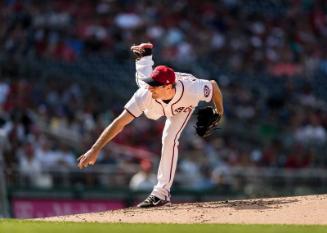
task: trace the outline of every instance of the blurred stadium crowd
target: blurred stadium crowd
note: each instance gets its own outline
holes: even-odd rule
[[[327,86],[327,2],[322,0],[264,1],[248,1],[232,0],[210,1],[183,0],[179,1],[82,1],[78,0],[66,1],[23,1],[7,0],[0,2],[0,14],[2,25],[0,29],[0,53],[6,58],[17,60],[29,59],[58,61],[72,64],[90,56],[110,56],[116,63],[130,59],[128,48],[135,43],[150,41],[155,44],[155,60],[170,64],[175,68],[196,67],[195,75],[217,79],[223,91],[226,114],[220,131],[210,138],[203,140],[194,135],[193,120],[185,130],[180,147],[179,165],[176,182],[179,187],[202,189],[222,186],[238,186],[230,171],[236,167],[267,167],[296,169],[305,168],[327,168],[326,150],[327,132],[327,98],[315,89],[316,84],[323,88]],[[69,79],[71,74],[64,74],[60,81],[53,79],[33,82],[19,73],[16,63],[2,62],[0,87],[1,125],[1,142],[9,182],[17,182],[14,175],[17,171],[26,176],[21,184],[48,187],[53,186],[56,172],[74,174],[68,183],[126,186],[134,173],[141,171],[131,184],[132,189],[149,188],[155,182],[151,168],[158,161],[160,153],[160,137],[164,121],[152,122],[142,118],[127,128],[114,142],[103,151],[98,165],[116,172],[128,175],[109,181],[100,177],[89,176],[88,169],[80,175],[76,168],[76,158],[91,145],[102,130],[121,110],[124,101],[110,101],[113,97],[111,92],[103,93]],[[108,77],[108,79],[127,79],[134,83],[133,71],[126,77]],[[255,75],[255,79],[251,78],[241,79],[247,75]]]
[[[1,2],[1,11],[2,21],[6,22],[2,28],[2,49],[11,54],[21,54],[25,56],[38,56],[72,61],[78,57],[92,53],[109,53],[118,58],[127,47],[136,42],[147,40],[155,42],[157,46],[156,50],[162,59],[174,63],[190,63],[203,59],[211,60],[216,65],[237,71],[258,72],[263,71],[278,75],[292,75],[310,73],[317,69],[323,69],[326,73],[326,49],[323,45],[327,35],[326,14],[326,1],[322,0],[261,1],[255,0],[246,1],[234,0],[208,1],[185,0],[177,1],[109,1],[105,0],[91,1],[66,1],[62,0],[54,1],[26,1],[9,0]]]

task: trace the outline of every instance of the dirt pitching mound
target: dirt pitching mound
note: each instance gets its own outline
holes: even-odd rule
[[[312,196],[301,196],[281,198],[254,199],[244,200],[233,200],[213,202],[190,203],[180,204],[173,204],[169,206],[148,209],[130,208],[118,210],[95,213],[80,214],[40,219],[44,221],[62,221],[85,222],[140,223],[182,223],[186,224],[199,223],[219,223],[242,224],[312,224],[327,225],[327,195],[314,195]]]

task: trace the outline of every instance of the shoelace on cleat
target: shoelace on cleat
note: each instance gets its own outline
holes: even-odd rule
[[[152,195],[151,195],[147,197],[145,201],[146,202],[150,202],[148,203],[152,202],[155,202],[156,201],[156,197]]]

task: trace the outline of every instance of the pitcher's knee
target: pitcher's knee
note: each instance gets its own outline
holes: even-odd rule
[[[179,139],[176,138],[176,139],[173,137],[167,135],[167,136],[162,137],[162,144],[165,145],[178,145],[179,143]]]

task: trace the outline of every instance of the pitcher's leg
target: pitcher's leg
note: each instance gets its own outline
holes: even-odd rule
[[[164,200],[170,200],[170,189],[172,185],[174,178],[177,165],[178,157],[178,150],[179,140],[180,136],[192,113],[192,111],[185,113],[181,113],[172,117],[167,119],[165,125],[163,132],[162,139],[162,150],[161,159],[159,165],[157,178],[158,182],[154,188],[152,194]]]

